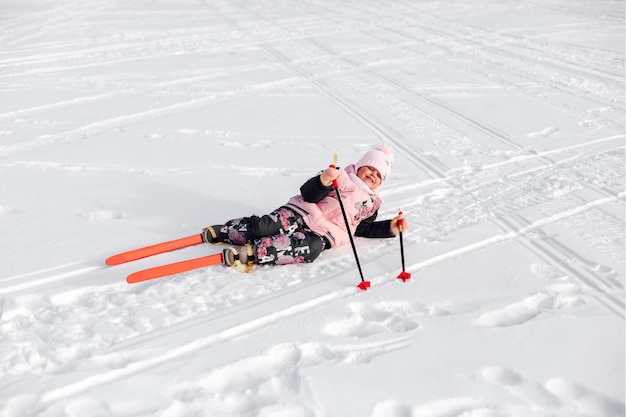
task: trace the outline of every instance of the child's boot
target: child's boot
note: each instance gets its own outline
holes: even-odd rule
[[[216,244],[225,242],[225,240],[220,232],[223,226],[221,225],[215,225],[211,226],[208,226],[203,229],[202,234],[203,241],[206,243]]]
[[[230,247],[223,250],[223,261],[224,265],[229,267],[242,265],[246,266],[250,268],[256,261],[256,260],[252,246],[248,244],[240,247]]]

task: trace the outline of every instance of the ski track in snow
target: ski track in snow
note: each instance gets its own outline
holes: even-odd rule
[[[303,416],[368,415],[372,417],[624,416],[622,357],[609,361],[624,341],[624,52],[607,41],[624,31],[623,3],[609,0],[594,2],[535,1],[461,4],[445,2],[335,3],[316,0],[245,3],[206,0],[177,4],[71,0],[11,6],[2,18],[0,69],[0,170],[5,179],[0,192],[0,224],[7,232],[0,242],[9,273],[0,278],[0,407],[6,416],[143,415]],[[242,189],[271,208],[285,197],[277,191],[257,192],[271,181],[292,186],[323,167],[329,155],[337,152],[343,165],[379,141],[391,144],[397,153],[393,177],[385,187],[380,218],[392,218],[400,207],[413,225],[404,238],[410,281],[400,283],[397,241],[357,241],[361,261],[373,289],[360,293],[350,249],[329,252],[310,265],[257,269],[248,276],[215,267],[129,287],[122,278],[134,270],[205,253],[206,247],[189,249],[114,268],[102,265],[109,252],[169,238],[209,220],[206,209],[152,208],[153,203],[219,192],[219,215],[245,202]],[[549,346],[535,347],[542,335],[556,343],[552,333],[573,337],[562,356],[573,361],[560,367]],[[587,347],[590,323],[617,330],[611,338],[600,332],[601,347]],[[44,260],[28,259],[26,234],[36,229]],[[188,205],[213,203],[211,195]],[[493,267],[476,266],[490,256]],[[57,238],[75,234],[81,241]]]

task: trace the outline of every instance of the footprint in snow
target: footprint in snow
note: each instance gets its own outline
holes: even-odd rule
[[[478,326],[489,327],[502,327],[518,325],[525,323],[540,315],[550,311],[568,307],[579,307],[586,304],[585,299],[579,294],[580,288],[573,284],[564,283],[562,284],[555,284],[549,287],[549,291],[536,293],[521,300],[507,305],[501,308],[483,313],[475,322]]]
[[[498,366],[483,368],[482,373],[483,378],[493,384],[498,385],[524,401],[533,404],[553,408],[561,406],[561,401],[543,385],[530,381],[525,378],[519,373],[512,369]]]
[[[4,206],[0,205],[0,214],[23,214],[25,211],[23,209],[16,207],[12,207]]]
[[[394,399],[380,401],[375,405],[370,417],[402,417],[417,416],[440,417],[462,416],[463,417],[493,417],[506,415],[493,410],[493,406],[486,404],[479,400],[468,397],[454,397],[436,400],[418,405],[412,405],[400,402]]]
[[[379,333],[392,332],[398,333],[410,331],[416,329],[419,325],[415,318],[420,312],[415,306],[410,303],[402,302],[382,302],[374,304],[369,304],[358,302],[349,305],[350,315],[346,318],[330,322],[325,325],[323,329],[326,333],[333,336],[362,338],[374,335]]]
[[[89,222],[95,222],[122,219],[126,217],[124,213],[106,210],[90,210],[86,215]]]
[[[473,417],[520,416],[556,416],[579,417],[599,416],[608,417],[624,417],[624,404],[593,391],[584,386],[559,377],[549,379],[544,383],[533,381],[513,369],[500,366],[490,366],[482,369],[480,373],[484,380],[506,392],[515,398],[508,403],[502,401],[497,404],[490,403],[478,398],[466,397],[458,397],[442,398],[417,405],[408,404],[393,400],[378,401],[369,417],[397,417],[420,416],[438,417],[461,416]]]
[[[533,381],[516,371],[506,367],[493,366],[482,369],[481,375],[486,381],[499,386],[524,402],[534,406],[539,405],[555,410],[555,415],[575,415],[616,417],[623,416],[624,405],[610,398],[592,391],[584,386],[559,377],[550,379],[544,383]]]
[[[532,132],[527,135],[528,137],[532,139],[539,138],[545,138],[557,133],[561,130],[555,127],[548,127],[538,132]]]
[[[280,409],[280,416],[308,416],[319,415],[314,411],[318,406],[313,400],[314,394],[301,370],[322,364],[343,363],[357,365],[368,362],[375,356],[406,347],[409,342],[401,338],[390,341],[360,344],[359,346],[312,342],[306,343],[285,343],[273,346],[266,351],[254,356],[249,356],[216,368],[209,369],[195,385],[177,385],[174,394],[177,399],[204,399],[203,409],[198,411],[197,415],[205,415],[207,409],[212,411],[211,415],[277,415],[276,411]],[[173,408],[165,413],[177,411]]]
[[[564,281],[568,279],[567,275],[561,272],[555,267],[551,265],[545,264],[533,264],[529,267],[533,273],[539,277],[548,280],[562,280]]]

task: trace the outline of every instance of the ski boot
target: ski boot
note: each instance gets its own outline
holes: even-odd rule
[[[220,231],[223,226],[221,225],[214,225],[205,227],[202,231],[202,238],[205,243],[218,244],[226,242]]]
[[[226,267],[237,267],[242,272],[249,272],[257,261],[252,246],[248,244],[240,247],[230,247],[223,250],[223,262]]]

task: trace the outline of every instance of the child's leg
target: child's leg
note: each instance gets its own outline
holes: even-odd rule
[[[259,217],[254,215],[252,216],[229,220],[221,227],[219,231],[222,241],[236,245],[243,245],[247,243],[251,243],[254,239],[258,238],[257,233],[258,230],[256,226],[259,222]],[[278,228],[276,228],[276,233],[278,232]]]
[[[231,220],[219,229],[221,241],[228,242],[237,245],[242,245],[247,243],[251,243],[260,238],[282,234],[291,235],[304,224],[301,217],[290,210],[285,208],[279,208],[271,213],[260,217],[255,215]]]
[[[257,263],[262,264],[276,265],[298,263],[306,263],[313,262],[325,248],[325,244],[322,237],[311,231],[307,230],[303,231],[297,231],[290,235],[284,234],[280,234],[268,237],[264,237],[255,241],[253,246],[253,250]]]

